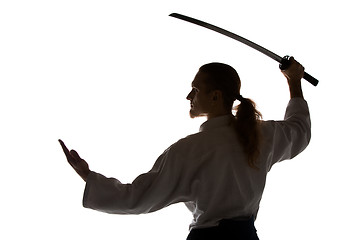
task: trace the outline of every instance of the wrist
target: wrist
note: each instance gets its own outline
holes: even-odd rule
[[[303,98],[303,94],[302,90],[301,83],[297,84],[293,84],[289,85],[290,94],[290,98],[293,98],[298,97]]]
[[[90,174],[90,170],[88,168],[85,172],[84,170],[81,174],[79,174],[82,179],[86,182],[87,179],[89,174]]]

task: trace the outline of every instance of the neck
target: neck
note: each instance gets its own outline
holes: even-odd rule
[[[207,116],[207,120],[208,120],[218,117],[228,115],[232,113],[227,111],[223,111],[221,112],[213,113],[209,113]]]

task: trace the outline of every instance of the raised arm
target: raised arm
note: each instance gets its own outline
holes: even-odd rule
[[[307,103],[304,99],[301,84],[301,80],[304,73],[304,67],[292,57],[290,59],[290,65],[286,70],[282,70],[282,72],[286,78],[289,86],[290,96],[290,100],[288,104],[284,118],[282,121],[267,121],[263,123],[263,133],[265,137],[264,144],[265,153],[272,152],[267,158],[267,169],[270,170],[271,166],[277,162],[295,157],[307,147],[310,141],[311,135],[311,126],[310,115]]]
[[[298,97],[303,98],[303,95],[301,83],[301,79],[303,78],[304,72],[304,67],[299,63],[292,57],[288,60],[290,60],[290,65],[287,69],[283,70],[282,71],[283,75],[285,76],[288,82],[290,93],[290,98],[293,98]]]

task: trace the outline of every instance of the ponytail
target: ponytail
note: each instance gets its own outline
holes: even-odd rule
[[[242,103],[236,107],[237,112],[235,118],[236,120],[234,125],[241,143],[247,156],[247,160],[250,167],[256,168],[256,161],[259,156],[260,150],[261,136],[259,126],[259,121],[262,117],[261,113],[257,110],[254,102],[250,99],[244,98],[239,94],[241,85],[240,77],[238,75],[235,69],[228,65],[221,63],[209,63],[200,67],[199,71],[207,74],[206,83],[209,91],[212,90],[219,90],[223,92],[224,106],[230,113],[236,98]]]
[[[258,169],[256,165],[256,161],[259,156],[260,152],[261,132],[260,134],[259,123],[262,117],[261,113],[256,109],[256,105],[251,99],[245,98],[244,99],[240,94],[238,98],[241,102],[235,109],[237,110],[236,115],[235,127],[237,131],[239,139],[244,148],[244,150],[248,158],[248,163],[250,167]]]

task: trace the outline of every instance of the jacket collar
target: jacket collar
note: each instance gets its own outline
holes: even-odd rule
[[[200,127],[200,132],[206,131],[221,127],[228,126],[231,124],[234,119],[234,116],[231,114],[227,114],[229,115],[225,115],[210,119],[203,123]]]

